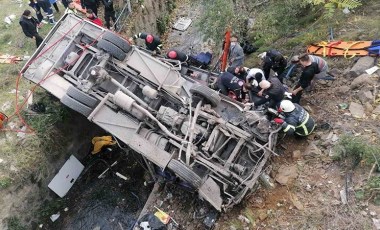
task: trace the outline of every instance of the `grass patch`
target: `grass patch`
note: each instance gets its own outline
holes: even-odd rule
[[[9,230],[25,230],[27,229],[21,222],[19,218],[12,216],[14,217],[7,218],[5,222],[6,222],[8,229]]]
[[[58,198],[50,201],[45,201],[43,205],[41,207],[38,212],[39,217],[43,219],[48,217],[58,212],[63,209],[66,205],[66,201],[63,199]]]
[[[356,167],[360,163],[369,166],[377,162],[380,158],[380,146],[375,144],[370,144],[362,138],[349,135],[344,135],[337,144],[334,149],[334,155],[332,156],[333,160],[342,161],[348,165],[346,166]]]
[[[3,189],[8,188],[12,183],[12,182],[11,178],[10,178],[6,176],[2,176],[1,178],[0,176],[0,190]]]

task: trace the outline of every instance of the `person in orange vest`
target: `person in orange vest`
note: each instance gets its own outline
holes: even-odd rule
[[[99,26],[103,26],[102,20],[98,18],[95,14],[91,9],[87,9],[86,14],[86,16],[90,21]]]

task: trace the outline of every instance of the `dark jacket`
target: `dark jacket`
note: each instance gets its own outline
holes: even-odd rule
[[[265,78],[269,79],[270,71],[271,69],[279,75],[284,71],[287,65],[287,61],[286,60],[279,51],[275,50],[271,50],[269,51],[268,51],[264,59],[263,68]]]
[[[89,6],[97,6],[95,7],[99,6],[99,0],[81,0],[81,4],[82,8],[92,8]]]
[[[38,35],[37,27],[38,23],[38,21],[37,19],[33,17],[30,19],[24,16],[21,16],[19,23],[21,26],[23,31],[26,36],[31,38],[37,35]]]
[[[228,95],[229,91],[233,91],[237,97],[238,100],[242,99],[243,93],[242,88],[244,84],[244,80],[240,79],[232,74],[228,72],[224,72],[219,75],[218,84],[219,89],[222,94],[227,95]]]
[[[320,73],[319,68],[317,63],[313,62],[312,63],[312,64],[304,68],[304,69],[299,80],[298,85],[299,86],[300,86],[304,89],[308,87],[313,79],[315,74],[316,74]]]
[[[179,60],[180,62],[184,62],[188,61],[189,58],[188,55],[187,55],[183,52],[177,51],[179,50],[172,49],[168,51],[166,55],[167,58],[175,60]],[[169,52],[172,52],[173,50],[176,54],[176,57],[174,58],[170,58],[169,56]]]
[[[104,5],[105,12],[114,12],[113,1],[114,0],[102,0],[102,1]]]
[[[148,50],[155,51],[157,50],[159,52],[161,51],[162,45],[160,40],[161,39],[156,36],[153,36],[153,40],[152,43],[148,43],[146,40],[146,39],[149,34],[145,33],[139,33],[138,35],[134,35],[134,38],[140,38],[145,40],[145,44]]]
[[[315,123],[313,119],[309,114],[304,108],[297,104],[294,104],[295,108],[292,112],[288,113],[283,113],[285,117],[284,122],[282,125],[283,131],[287,133],[288,134],[293,134],[295,133],[301,136],[305,136],[309,135],[313,131],[315,127]]]
[[[268,80],[271,84],[271,86],[263,92],[264,96],[265,97],[270,100],[273,100],[276,104],[282,101],[284,97],[285,91],[285,89],[283,85],[278,78],[274,77],[273,77]]]

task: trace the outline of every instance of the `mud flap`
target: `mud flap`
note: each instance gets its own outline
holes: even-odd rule
[[[213,179],[209,177],[203,184],[199,189],[198,192],[201,197],[210,203],[213,207],[219,211],[221,211],[222,207],[222,203],[223,201],[221,196],[220,187]]]

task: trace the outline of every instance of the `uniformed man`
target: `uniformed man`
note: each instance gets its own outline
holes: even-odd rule
[[[146,47],[148,50],[158,53],[156,54],[160,54],[161,53],[162,45],[160,38],[151,34],[144,33],[140,33],[133,36],[133,39],[138,39],[136,38],[144,39]]]
[[[305,109],[299,105],[291,102],[290,100],[283,100],[280,104],[278,111],[284,116],[284,119],[278,118],[274,118],[274,122],[281,125],[284,132],[291,135],[295,134],[301,136],[306,136],[310,135],[313,131],[315,127],[315,123],[313,119]]]

